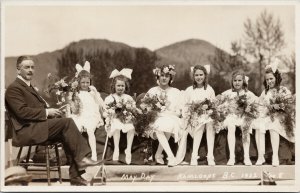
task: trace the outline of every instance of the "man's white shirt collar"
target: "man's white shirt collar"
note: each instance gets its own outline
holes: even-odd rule
[[[18,78],[24,82],[29,86],[31,85],[30,81],[25,80],[22,76],[18,75],[17,78]]]

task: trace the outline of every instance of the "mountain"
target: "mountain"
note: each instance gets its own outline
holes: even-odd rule
[[[77,42],[73,42],[68,45],[62,49],[51,52],[47,52],[39,54],[34,56],[36,65],[36,74],[35,78],[33,82],[38,88],[43,88],[48,73],[57,74],[59,69],[57,67],[58,63],[58,59],[68,50],[75,51],[73,52],[79,53],[77,52],[91,53],[97,50],[101,52],[102,51],[107,51],[113,53],[123,49],[128,50],[134,58],[134,48],[122,43],[115,42],[107,40],[91,39],[86,40],[82,40]],[[16,65],[17,57],[5,57],[5,88],[16,79]]]
[[[106,51],[112,54],[119,51],[124,50],[128,50],[132,55],[134,58],[134,49],[136,49],[132,47],[123,43],[111,41],[104,39],[85,39],[77,42],[73,42],[71,43],[63,49],[62,50],[63,52],[69,49],[70,50],[77,52],[77,53],[82,51],[84,55],[87,54],[93,53],[98,51],[100,52],[104,52]]]
[[[210,63],[211,58],[215,56],[217,48],[207,41],[196,39],[190,39],[172,44],[153,51],[146,48],[135,48],[120,42],[115,42],[103,39],[85,39],[77,42],[73,42],[61,49],[51,52],[47,52],[36,55],[36,75],[33,83],[42,90],[44,90],[46,83],[46,78],[48,73],[58,75],[58,69],[64,69],[65,74],[73,74],[75,69],[73,66],[77,63],[82,63],[86,60],[90,61],[96,75],[98,87],[104,91],[108,90],[110,82],[108,78],[109,74],[114,68],[135,67],[135,73],[140,73],[144,74],[144,81],[148,78],[148,82],[150,81],[149,77],[152,76],[150,68],[154,65],[159,65],[160,63],[169,64],[175,64],[177,74],[176,79],[180,81],[174,85],[181,89],[185,88],[190,83],[190,79],[186,78],[186,71],[189,70],[189,67],[198,64],[204,65]],[[5,88],[16,78],[16,63],[17,57],[5,57]],[[146,87],[147,83],[146,82],[139,82],[144,85],[137,85],[140,83],[133,83],[136,88],[135,92],[141,90],[142,86]],[[141,78],[140,74],[135,76],[136,77]],[[150,72],[143,73],[146,69]],[[107,78],[99,79],[99,76]],[[156,54],[156,58],[152,56]],[[100,68],[100,70],[95,70]]]
[[[211,59],[216,55],[216,51],[221,51],[225,54],[228,55],[227,53],[208,42],[203,40],[195,39],[189,39],[184,41],[179,42],[166,46],[156,50],[155,51],[159,59],[162,64],[174,64],[176,68],[177,73],[180,77],[187,69],[188,71],[190,66],[194,66],[198,64],[203,65],[207,64],[211,64]],[[215,67],[211,66],[213,70],[213,68]]]

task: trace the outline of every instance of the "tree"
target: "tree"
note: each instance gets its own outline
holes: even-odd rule
[[[284,73],[281,75],[285,76],[284,79],[284,85],[287,85],[293,94],[294,92],[295,94],[296,89],[295,91],[296,85],[295,86],[296,80],[296,75],[295,77],[296,69],[296,59],[295,52],[294,52],[289,56],[283,56],[280,58],[282,62],[283,63],[284,63],[287,68],[287,70],[285,71],[280,71]]]
[[[275,21],[273,14],[268,12],[264,10],[257,19],[255,23],[248,18],[244,24],[245,32],[244,45],[245,55],[247,59],[252,63],[256,63],[260,66],[258,67],[259,73],[259,90],[261,90],[263,80],[262,73],[263,70],[266,65],[270,64],[270,62],[276,58],[285,45],[284,36],[282,29],[280,20],[278,19]]]
[[[138,95],[147,91],[156,84],[155,81],[155,77],[152,72],[152,71],[155,67],[155,63],[157,59],[157,57],[155,53],[150,51],[145,48],[136,48],[135,51],[135,59],[133,69],[131,85],[131,90],[132,94],[136,93]]]

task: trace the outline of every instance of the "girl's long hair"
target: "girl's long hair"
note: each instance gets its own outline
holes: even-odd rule
[[[116,85],[117,80],[125,82],[125,92],[127,95],[130,91],[130,86],[128,78],[124,77],[126,76],[121,75],[119,76],[118,76],[112,79],[111,86],[110,85],[111,89],[111,93],[115,93],[116,91],[115,85]]]
[[[243,80],[242,89],[245,89],[243,90],[248,91],[248,85],[246,81],[245,74],[244,72],[239,70],[240,71],[237,71],[233,72],[231,81],[231,85],[232,91],[236,91],[235,90],[233,83],[235,77],[239,75],[241,75]]]
[[[196,67],[195,65],[192,72],[193,88],[193,89],[197,88],[197,82],[195,80],[194,76],[196,71],[199,70],[203,71],[205,76],[203,83],[204,89],[205,90],[207,89],[208,81],[208,74],[206,68],[200,65],[196,65]]]
[[[278,68],[275,72],[274,74],[271,68],[267,68],[265,71],[265,75],[269,73],[273,74],[273,75],[275,78],[275,87],[278,91],[280,88],[280,86],[282,79],[280,72],[279,73]],[[267,83],[266,79],[265,77],[263,84],[265,88],[265,94],[267,94],[267,93],[270,89]]]

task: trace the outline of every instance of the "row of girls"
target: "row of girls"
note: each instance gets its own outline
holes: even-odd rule
[[[145,96],[165,96],[165,109],[161,110],[156,118],[150,125],[151,131],[149,136],[154,140],[158,140],[159,144],[154,156],[155,160],[158,164],[164,164],[163,150],[165,152],[168,160],[167,165],[172,166],[180,164],[183,160],[185,156],[187,148],[187,138],[189,134],[193,139],[193,145],[190,165],[198,165],[199,154],[198,154],[200,145],[204,131],[206,130],[207,150],[207,159],[208,165],[215,165],[214,152],[214,146],[216,131],[216,127],[209,111],[205,111],[201,114],[194,112],[190,112],[189,104],[194,103],[199,103],[205,100],[213,101],[216,97],[213,88],[209,85],[208,78],[210,71],[209,65],[202,66],[198,65],[191,68],[192,80],[192,85],[188,87],[185,91],[181,91],[171,86],[175,75],[175,68],[171,65],[165,65],[153,70],[158,85],[150,89]],[[245,140],[243,140],[244,160],[244,165],[252,165],[249,154],[250,140],[250,136],[252,129],[256,129],[255,136],[258,154],[256,165],[261,165],[265,162],[264,158],[265,150],[265,136],[266,130],[270,130],[271,144],[273,152],[272,159],[272,165],[279,166],[279,159],[278,155],[280,135],[289,141],[294,143],[294,136],[287,134],[285,127],[279,117],[270,116],[267,112],[267,106],[276,93],[291,95],[291,92],[287,88],[280,85],[282,80],[280,73],[275,65],[268,65],[265,70],[265,79],[264,83],[265,89],[259,98],[248,89],[248,78],[242,70],[232,73],[231,89],[227,90],[220,95],[229,101],[234,101],[238,96],[245,95],[249,104],[254,103],[259,104],[259,116],[252,120],[250,125],[237,111],[230,111],[217,129],[228,129],[227,139],[229,150],[229,158],[227,165],[235,165],[235,132],[237,128],[243,129],[246,125],[251,129],[247,129]],[[121,101],[127,101],[129,105],[135,106],[135,101],[128,93],[132,69],[114,70],[109,77],[112,79],[111,90],[112,93],[106,97],[104,101],[101,98],[95,87],[91,85],[90,65],[87,62],[82,69],[80,65],[76,66],[79,91],[77,96],[82,106],[80,112],[71,115],[81,132],[87,132],[92,153],[92,159],[97,160],[95,132],[96,128],[104,125],[108,136],[113,138],[114,145],[113,158],[111,158],[115,161],[119,160],[119,152],[120,132],[127,133],[127,147],[125,150],[125,160],[127,164],[131,164],[131,159],[132,145],[135,134],[135,129],[132,119],[125,120],[121,120],[117,116],[112,104],[116,104]],[[169,142],[171,136],[178,145],[176,154],[173,154]],[[76,107],[72,110],[76,113]]]

